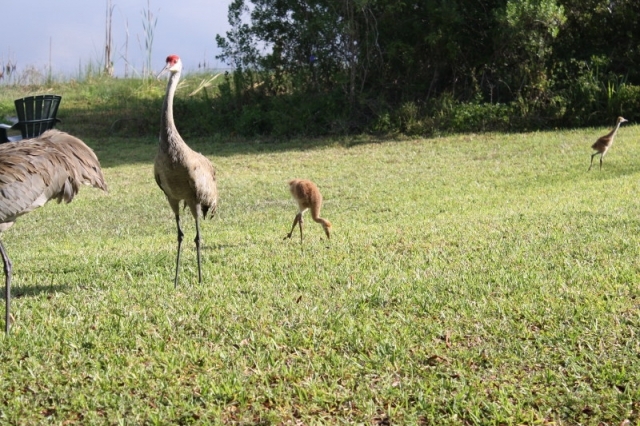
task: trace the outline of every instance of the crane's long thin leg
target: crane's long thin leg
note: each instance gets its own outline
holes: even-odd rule
[[[5,298],[6,302],[5,319],[5,331],[8,335],[10,331],[10,308],[11,294],[10,287],[12,272],[12,265],[10,260],[6,252],[4,247],[0,241],[0,252],[3,259],[5,276]]]
[[[300,213],[299,224],[300,231],[301,245],[303,241],[303,220],[302,213]]]
[[[291,230],[284,238],[284,239],[291,238],[292,234],[295,229],[296,225],[297,225],[301,218],[301,213],[299,213],[295,216]]]
[[[602,154],[600,158],[600,166],[599,170],[603,169],[602,168],[604,154]]]
[[[196,244],[197,254],[198,271],[199,283],[202,283],[201,264],[200,236],[199,217],[197,213],[195,217],[196,229],[196,236],[194,240],[195,244]]]
[[[598,152],[595,153],[591,155],[591,160],[590,165],[588,171],[590,171],[592,167],[593,163],[593,160],[596,155],[598,155]]]
[[[178,288],[177,287],[179,275],[179,269],[180,257],[181,245],[184,235],[181,229],[180,224],[180,218],[178,214],[176,214],[176,221],[178,237],[177,239],[178,241],[177,253],[176,264],[176,270],[175,274],[174,287]]]

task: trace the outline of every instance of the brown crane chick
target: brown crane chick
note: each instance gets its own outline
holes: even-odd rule
[[[591,156],[591,162],[588,171],[590,171],[593,164],[593,160],[596,155],[600,154],[600,171],[602,167],[603,158],[613,143],[616,134],[621,124],[628,121],[628,120],[620,116],[617,120],[616,126],[608,134],[601,137],[592,145],[592,149],[596,151]]]
[[[320,211],[322,204],[322,196],[316,185],[311,180],[298,179],[294,179],[289,182],[291,194],[298,204],[299,210],[293,221],[293,225],[291,230],[284,239],[291,238],[293,232],[298,223],[300,230],[301,244],[303,240],[303,220],[302,215],[308,208],[311,212],[312,219],[316,222],[321,224],[328,239],[330,239],[330,235],[331,223],[327,220],[320,217]]]
[[[177,227],[178,243],[174,284],[177,288],[178,281],[181,243],[184,236],[180,226],[180,212],[179,205],[181,201],[189,208],[196,224],[196,236],[194,240],[197,249],[198,279],[202,283],[200,237],[200,217],[206,218],[208,212],[214,213],[216,208],[218,195],[215,170],[212,164],[206,157],[190,148],[181,137],[176,128],[173,115],[173,100],[182,70],[182,63],[178,55],[169,55],[166,60],[166,66],[158,75],[158,79],[166,70],[170,73],[162,110],[159,146],[154,165],[154,175],[156,182],[166,196],[175,217]]]
[[[79,139],[58,130],[50,130],[35,138],[16,142],[0,144],[0,232],[7,230],[14,224],[17,218],[42,206],[53,199],[70,203],[78,192],[81,184],[86,184],[107,191],[107,187],[98,159],[93,151]],[[10,329],[10,289],[12,274],[12,264],[1,241],[0,252],[4,264],[5,282],[5,331],[8,335]]]

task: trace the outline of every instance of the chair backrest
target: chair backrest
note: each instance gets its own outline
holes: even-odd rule
[[[31,138],[39,136],[47,130],[54,128],[60,120],[56,118],[57,113],[62,96],[54,95],[37,95],[18,99],[14,101],[15,106],[18,117],[18,121],[17,125],[20,129],[23,139]]]

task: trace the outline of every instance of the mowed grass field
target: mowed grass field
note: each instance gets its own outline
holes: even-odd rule
[[[601,170],[588,171],[590,146],[607,128],[513,134],[475,134],[426,139],[375,140],[367,137],[337,140],[299,140],[271,143],[192,139],[186,142],[215,162],[221,201],[216,216],[203,224],[203,283],[198,285],[193,221],[187,209],[183,217],[184,240],[179,287],[173,285],[177,233],[172,213],[151,173],[157,138],[84,138],[100,157],[109,187],[108,195],[86,187],[69,206],[52,203],[22,218],[1,238],[14,264],[14,325],[10,336],[0,336],[0,424],[439,424],[603,424],[640,423],[640,126],[623,124]],[[306,215],[304,246],[297,235],[283,242],[297,211],[286,182],[295,177],[314,179],[325,197],[322,215],[333,223],[333,238],[327,242],[321,227]]]

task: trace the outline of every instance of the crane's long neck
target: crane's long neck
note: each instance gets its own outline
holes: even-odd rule
[[[623,122],[619,121],[618,122],[616,126],[607,136],[611,138],[612,139],[614,138],[619,128],[622,123]]]
[[[171,73],[167,86],[166,93],[164,100],[161,121],[161,125],[160,142],[161,148],[166,150],[171,145],[175,145],[181,142],[184,143],[180,137],[175,125],[173,114],[173,103],[176,90],[180,77],[180,72]]]

